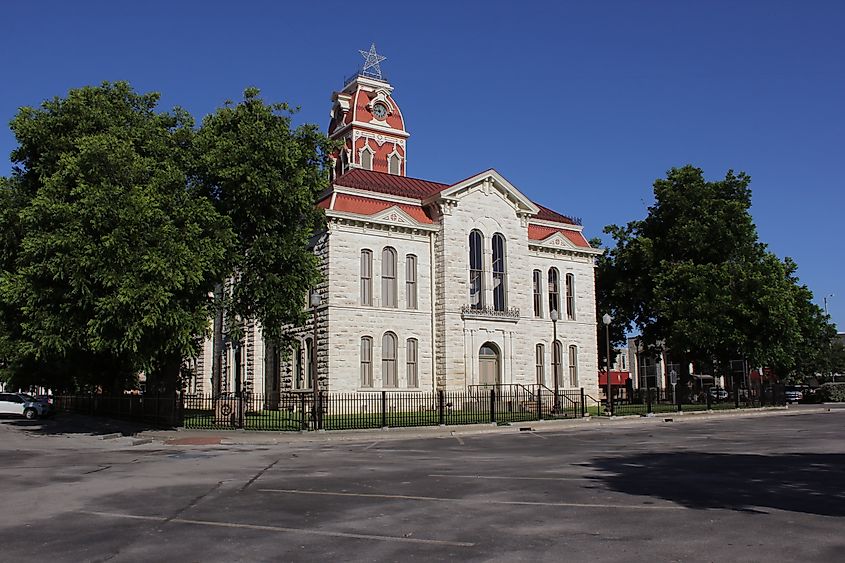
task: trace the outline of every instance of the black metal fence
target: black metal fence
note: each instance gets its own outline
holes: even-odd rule
[[[631,396],[623,398],[615,397],[612,406],[612,415],[617,416],[655,414],[673,412],[757,408],[765,406],[782,406],[787,404],[783,385],[771,385],[769,386],[756,386],[749,389],[743,388],[730,391],[713,387],[696,392],[679,393],[669,389],[652,388],[635,390]],[[607,414],[608,405],[604,402],[601,406],[601,414]]]
[[[719,390],[687,395],[682,399],[665,389],[640,390],[625,398],[614,398],[611,411],[606,401],[585,394],[584,389],[553,391],[541,385],[495,385],[491,386],[472,386],[465,391],[439,391],[431,393],[375,391],[370,393],[286,392],[267,395],[245,394],[239,397],[232,394],[215,397],[186,395],[181,398],[164,398],[139,395],[107,396],[56,396],[53,401],[57,410],[135,420],[158,426],[204,429],[238,429],[273,431],[330,430],[475,424],[503,424],[550,419],[613,415],[619,416],[686,411],[746,408],[785,404],[784,387],[779,385],[740,391],[736,394]]]
[[[57,412],[75,412],[85,414],[137,421],[156,426],[173,427],[181,425],[182,419],[182,405],[178,399],[135,395],[106,396],[102,395],[73,396],[53,395],[53,406]]]

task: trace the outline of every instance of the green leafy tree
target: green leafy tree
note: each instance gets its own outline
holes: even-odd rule
[[[261,99],[256,88],[245,90],[243,101],[235,105],[229,103],[204,119],[195,141],[197,181],[220,212],[231,219],[235,238],[233,258],[229,265],[228,278],[232,281],[225,305],[228,319],[240,317],[259,320],[266,338],[283,340],[285,326],[304,322],[306,294],[320,279],[317,259],[312,249],[312,238],[324,225],[323,211],[315,206],[318,196],[328,188],[328,155],[332,145],[315,125],[303,125],[293,128],[291,122],[294,111],[284,103],[267,104]]]
[[[751,203],[750,176],[729,171],[723,180],[711,182],[705,180],[701,169],[688,166],[671,170],[654,184],[655,203],[649,209],[645,219],[630,222],[625,226],[609,226],[604,230],[616,241],[598,268],[600,301],[630,328],[639,330],[646,349],[667,348],[684,371],[690,360],[711,365],[725,375],[731,359],[746,358],[759,365],[776,365],[787,371],[795,370],[797,358],[807,359],[814,351],[814,343],[825,330],[807,287],[799,285],[792,260],[781,261],[760,243],[749,211]]]
[[[229,220],[200,192],[188,183],[194,133],[192,119],[184,111],[156,112],[158,94],[136,94],[127,83],[106,84],[69,91],[67,97],[45,101],[40,108],[23,108],[10,124],[19,144],[12,154],[14,175],[4,183],[3,201],[10,204],[3,211],[0,287],[4,341],[3,353],[12,372],[23,378],[45,379],[44,371],[64,380],[64,387],[92,384],[120,390],[141,369],[153,377],[159,374],[172,390],[183,358],[196,352],[197,339],[207,328],[209,290],[225,274],[233,239]]]

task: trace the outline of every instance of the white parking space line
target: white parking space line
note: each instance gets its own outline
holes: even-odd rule
[[[292,533],[321,536],[396,542],[408,543],[442,545],[457,547],[473,547],[476,543],[428,539],[364,534],[284,527],[198,520],[179,518],[169,519],[165,517],[135,515],[118,513],[91,511],[78,511],[78,513],[111,518],[128,519],[166,523],[176,523],[227,528]]]
[[[494,476],[472,475],[448,474],[429,474],[428,477],[457,478],[478,479],[501,480],[526,480],[549,481],[581,481],[590,477],[591,476],[575,477],[538,477],[516,476]]]
[[[588,508],[610,509],[655,510],[685,510],[685,507],[677,505],[631,505],[559,502],[523,501],[508,501],[448,498],[421,496],[380,494],[301,490],[293,489],[259,489],[260,492],[309,495],[389,499],[390,500],[406,500],[442,502],[460,504],[487,505],[536,506]]]

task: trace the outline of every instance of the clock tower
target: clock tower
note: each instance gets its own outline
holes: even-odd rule
[[[336,178],[354,167],[402,176],[406,176],[406,141],[408,136],[401,111],[392,96],[393,88],[382,76],[380,62],[386,58],[377,54],[374,43],[368,51],[359,51],[365,60],[363,67],[355,74],[345,80],[344,88],[332,95],[331,119],[328,130],[328,138],[342,141],[341,149],[332,155],[334,162],[333,173]]]

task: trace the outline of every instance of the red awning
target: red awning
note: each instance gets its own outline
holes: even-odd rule
[[[612,386],[616,385],[620,386],[624,386],[626,382],[630,377],[630,372],[626,371],[619,371],[611,370],[610,373]],[[599,386],[607,386],[607,373],[604,371],[599,371]]]

